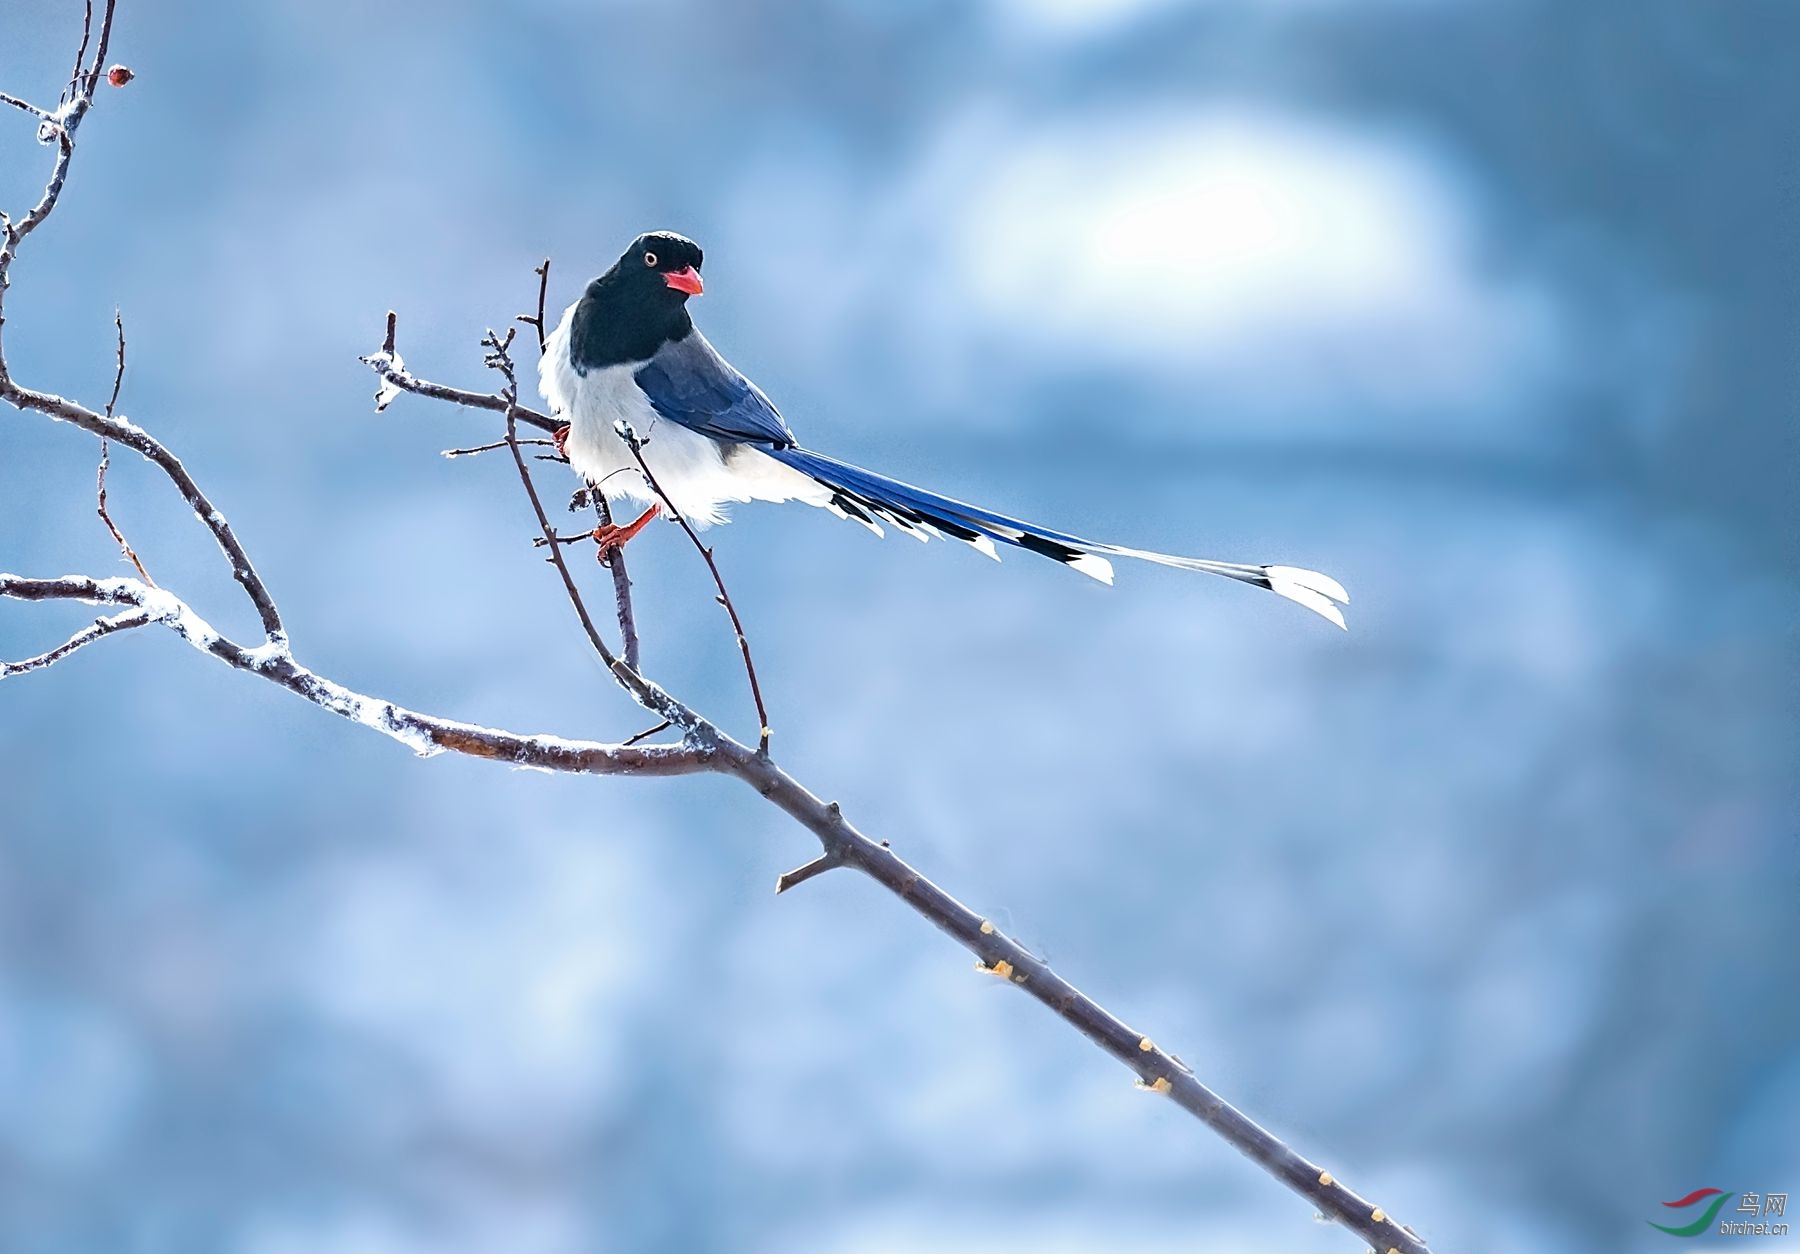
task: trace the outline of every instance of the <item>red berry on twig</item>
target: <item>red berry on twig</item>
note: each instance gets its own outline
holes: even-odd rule
[[[107,72],[107,80],[111,86],[116,88],[125,86],[135,78],[133,71],[123,64],[114,64]]]

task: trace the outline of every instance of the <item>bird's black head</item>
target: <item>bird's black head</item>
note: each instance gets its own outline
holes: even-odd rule
[[[684,301],[688,295],[698,295],[704,290],[698,273],[704,259],[701,247],[690,239],[670,231],[656,231],[641,235],[630,244],[613,269],[636,278],[647,291],[662,290],[677,294],[676,301]]]
[[[583,370],[648,359],[664,342],[683,339],[693,327],[685,306],[689,297],[704,291],[699,271],[704,259],[702,249],[690,239],[669,231],[655,231],[638,236],[609,270],[591,282],[575,314],[570,354],[577,368]]]

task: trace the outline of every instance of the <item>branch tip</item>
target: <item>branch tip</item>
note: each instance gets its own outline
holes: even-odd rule
[[[775,892],[779,895],[843,864],[844,860],[841,854],[834,852],[828,852],[800,867],[778,877]]]

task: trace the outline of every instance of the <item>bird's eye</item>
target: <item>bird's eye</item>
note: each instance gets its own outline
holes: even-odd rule
[[[643,254],[644,263],[647,267],[654,268],[658,263],[658,257],[654,252],[648,251]]]

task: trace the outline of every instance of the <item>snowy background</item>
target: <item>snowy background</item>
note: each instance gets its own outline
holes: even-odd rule
[[[1307,1153],[1457,1254],[1665,1249],[1643,1220],[1694,1188],[1800,1192],[1800,942],[1793,173],[1797,10],[1765,0],[1209,0],[398,3],[126,3],[115,47],[141,78],[99,101],[64,206],[15,271],[7,343],[21,381],[103,401],[117,304],[132,338],[122,409],[172,442],[232,518],[284,605],[302,660],[368,692],[488,724],[618,738],[645,722],[584,655],[505,463],[435,455],[493,434],[491,418],[404,398],[377,418],[364,353],[396,307],[409,364],[441,380],[486,387],[475,341],[527,305],[544,254],[559,308],[640,229],[673,226],[707,247],[703,326],[817,448],[1073,530],[1154,548],[1318,566],[1353,590],[1348,636],[1274,597],[1153,568],[1123,567],[1111,592],[1042,562],[872,536],[814,511],[744,508],[718,550],[755,641],[784,763]],[[333,1254],[1321,1252],[1359,1248],[1173,1108],[855,876],[770,894],[812,841],[736,784],[556,779],[406,751],[143,631],[0,689],[0,1248],[11,1254]],[[115,571],[92,507],[93,440],[0,412],[0,569]],[[684,540],[662,527],[633,548],[650,669],[743,735],[754,731],[730,637]],[[155,575],[240,632],[253,622],[207,540],[158,476],[116,459],[112,502]],[[74,0],[4,0],[0,86],[52,98],[80,23]],[[0,204],[25,204],[49,157],[12,113],[0,118]],[[0,657],[47,648],[81,613],[0,606]]]

